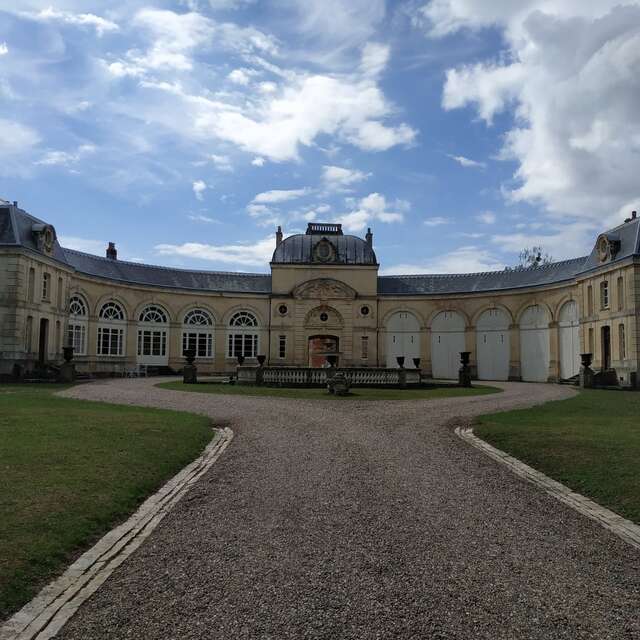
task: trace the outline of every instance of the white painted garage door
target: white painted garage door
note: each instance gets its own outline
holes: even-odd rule
[[[386,366],[392,368],[398,368],[397,356],[405,356],[405,361],[404,366],[407,368],[414,368],[413,358],[420,358],[420,324],[416,316],[411,313],[406,311],[394,313],[389,319],[387,325],[386,348]]]
[[[520,319],[521,365],[521,373],[523,381],[531,381],[546,382],[548,378],[548,372],[550,356],[549,337],[549,327],[550,317],[547,309],[539,305],[532,305],[525,310]]]
[[[564,379],[569,378],[579,373],[580,361],[579,325],[577,305],[576,302],[572,300],[565,303],[562,307],[559,314],[559,336],[560,358],[560,377]]]
[[[432,369],[434,378],[451,379],[457,379],[460,367],[460,352],[465,351],[465,320],[459,313],[452,311],[445,311],[438,314],[433,320],[431,329]]]
[[[509,337],[510,318],[502,309],[490,309],[481,314],[476,324],[477,362],[478,379],[483,380],[507,380],[509,376],[510,344]]]

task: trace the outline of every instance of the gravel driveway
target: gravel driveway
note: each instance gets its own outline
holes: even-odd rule
[[[640,554],[596,524],[521,481],[456,437],[446,425],[453,418],[515,408],[569,396],[573,391],[561,386],[508,383],[500,395],[402,402],[295,400],[184,393],[153,388],[157,380],[118,380],[79,386],[65,393],[73,397],[189,410],[205,414],[235,430],[235,438],[222,457],[137,551],[74,616],[58,637],[66,640],[103,638],[166,639],[314,638],[517,639],[640,638]]]

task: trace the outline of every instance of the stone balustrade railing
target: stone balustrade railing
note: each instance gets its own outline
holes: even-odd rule
[[[241,384],[253,384],[260,383],[271,386],[326,386],[328,378],[339,371],[345,374],[351,386],[415,386],[421,384],[421,374],[419,369],[375,368],[317,368],[295,367],[270,367],[240,366],[237,370],[237,381]]]

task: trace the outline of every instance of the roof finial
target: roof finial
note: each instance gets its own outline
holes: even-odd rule
[[[280,225],[278,225],[276,233],[276,247],[279,246],[283,239],[283,233]]]
[[[373,235],[371,231],[371,228],[368,228],[367,231],[365,238],[366,242],[369,247],[372,247],[373,243]]]

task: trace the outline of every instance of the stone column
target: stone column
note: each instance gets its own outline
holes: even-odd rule
[[[426,328],[423,333],[424,339],[424,343],[421,347],[421,363],[422,375],[429,378],[432,378],[432,370],[431,347],[431,328]]]
[[[471,378],[477,379],[477,359],[476,346],[476,327],[472,325],[465,328],[465,351],[470,352],[470,356],[469,365],[468,365]]]
[[[509,326],[510,355],[509,374],[509,381],[521,381],[521,361],[520,338],[520,334],[519,325],[515,324]]]
[[[548,375],[548,382],[557,382],[559,379],[559,327],[558,322],[552,321],[549,326],[550,357]]]

